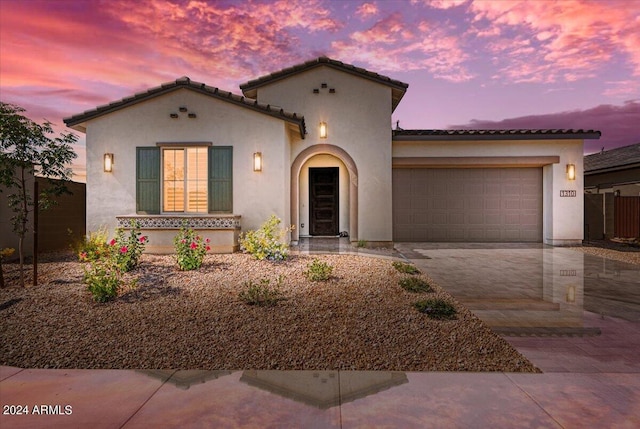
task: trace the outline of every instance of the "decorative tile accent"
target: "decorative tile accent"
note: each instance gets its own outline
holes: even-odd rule
[[[169,216],[155,215],[151,216],[139,215],[133,216],[117,216],[117,226],[123,228],[130,228],[130,221],[134,220],[139,224],[141,229],[178,229],[184,226],[196,229],[240,229],[240,215],[228,216],[218,216],[214,215],[208,216]]]

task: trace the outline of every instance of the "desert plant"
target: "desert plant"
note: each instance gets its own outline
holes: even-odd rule
[[[366,248],[367,244],[367,241],[362,239],[360,239],[359,241],[358,239],[357,246],[359,248]]]
[[[145,248],[148,241],[148,236],[143,236],[139,228],[139,224],[132,220],[130,224],[131,229],[127,238],[124,228],[118,228],[116,231],[116,237],[109,242],[111,253],[117,265],[123,272],[127,272],[138,266],[139,259]]]
[[[95,261],[91,264],[89,269],[85,269],[84,281],[96,302],[106,302],[114,298],[117,294],[122,282],[121,273],[118,267],[110,257],[106,259]]]
[[[257,284],[250,280],[250,281],[244,283],[244,289],[238,295],[240,299],[248,305],[269,306],[273,306],[277,304],[277,302],[283,299],[283,295],[280,289],[284,278],[283,276],[279,276],[276,281],[276,285],[270,287],[270,279],[262,278]]]
[[[396,270],[402,273],[414,275],[412,274],[418,274],[421,272],[413,265],[397,261],[396,261],[392,263],[392,265]]]
[[[110,251],[110,248],[108,244],[108,233],[106,227],[100,227],[97,231],[93,231],[84,237],[84,240],[78,244],[76,251],[78,257],[81,262],[92,262],[102,258],[107,257]]]
[[[199,269],[202,265],[205,255],[210,249],[210,241],[207,237],[206,241],[200,236],[196,234],[194,230],[189,228],[183,227],[175,237],[174,242],[176,254],[176,261],[180,270],[185,271]]]
[[[259,260],[281,261],[288,257],[288,246],[282,241],[286,233],[291,231],[291,227],[284,229],[280,228],[281,221],[277,216],[273,215],[257,230],[252,230],[240,235],[239,241],[241,250],[252,255]]]
[[[432,299],[428,299],[419,301],[414,303],[414,307],[419,311],[426,314],[431,318],[438,319],[455,319],[456,311],[454,306],[448,302],[442,299],[436,298]]]
[[[314,258],[312,262],[307,265],[307,271],[304,272],[305,277],[310,281],[325,281],[329,279],[333,271],[333,267],[327,263]]]
[[[399,280],[399,284],[401,287],[410,292],[416,293],[431,292],[434,291],[429,284],[425,280],[418,277],[405,277]]]

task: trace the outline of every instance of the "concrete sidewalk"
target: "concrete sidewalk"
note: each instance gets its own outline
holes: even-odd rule
[[[0,395],[4,411],[9,406],[29,406],[29,415],[1,415],[0,428],[178,428],[201,427],[348,428],[367,427],[412,428],[434,427],[549,428],[605,427],[610,428],[635,428],[640,426],[640,376],[621,373],[558,373],[536,374],[498,373],[436,373],[297,371],[241,371],[237,372],[86,370],[23,370],[3,366],[0,370]],[[35,406],[40,410],[57,414],[33,414]]]

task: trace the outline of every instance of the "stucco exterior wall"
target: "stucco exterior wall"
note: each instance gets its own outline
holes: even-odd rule
[[[583,140],[493,140],[459,141],[441,140],[443,141],[393,141],[393,158],[408,157],[512,157],[516,158],[558,156],[559,162],[543,166],[543,243],[553,245],[571,245],[580,244],[583,238],[584,213],[583,208],[584,203],[583,160]],[[576,168],[576,180],[567,180],[566,164],[574,164]],[[575,190],[575,196],[561,197],[561,190]]]
[[[391,87],[327,67],[318,67],[259,88],[257,97],[259,102],[280,106],[286,110],[304,114],[308,134],[305,139],[291,144],[290,158],[292,162],[304,150],[313,145],[331,144],[343,149],[353,158],[358,170],[358,238],[372,242],[388,242],[392,241],[391,132]],[[328,138],[319,139],[319,124],[322,120],[328,127]],[[312,92],[318,88],[318,95]],[[303,222],[299,219],[297,227]],[[324,82],[328,87],[322,88]]]
[[[87,231],[93,231],[104,225],[110,229],[116,228],[116,215],[134,215],[136,208],[136,146],[154,146],[159,142],[210,142],[215,146],[233,146],[233,214],[241,215],[242,230],[255,229],[273,213],[288,223],[289,213],[288,201],[289,161],[288,144],[292,139],[289,129],[284,121],[186,89],[181,89],[97,118],[87,124]],[[114,153],[113,173],[105,173],[102,166],[104,153]],[[253,152],[263,152],[263,172],[253,172]],[[177,110],[182,106],[186,107],[189,113],[196,113],[197,118],[191,119]],[[169,113],[179,113],[179,119],[170,119]]]

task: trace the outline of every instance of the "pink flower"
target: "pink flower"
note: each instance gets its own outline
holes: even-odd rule
[[[83,261],[87,259],[87,253],[85,252],[81,252],[79,256],[81,261]]]
[[[122,246],[120,249],[120,252],[124,254],[125,253],[127,253],[128,249],[126,246]]]
[[[210,239],[208,237],[205,241],[206,243],[210,243]]]
[[[194,242],[192,242],[190,246],[191,249],[195,249],[197,248],[197,244]]]
[[[202,238],[200,236],[196,236],[196,240],[198,241]]]
[[[210,251],[211,249],[211,248],[208,244],[206,247],[206,251]]]
[[[112,239],[109,243],[109,245],[114,246],[116,244],[116,240],[114,239]]]
[[[139,239],[140,243],[144,243],[147,239],[147,237],[145,236],[141,236]]]
[[[186,243],[186,240],[185,239],[181,239],[181,243],[184,243],[182,244]]]

